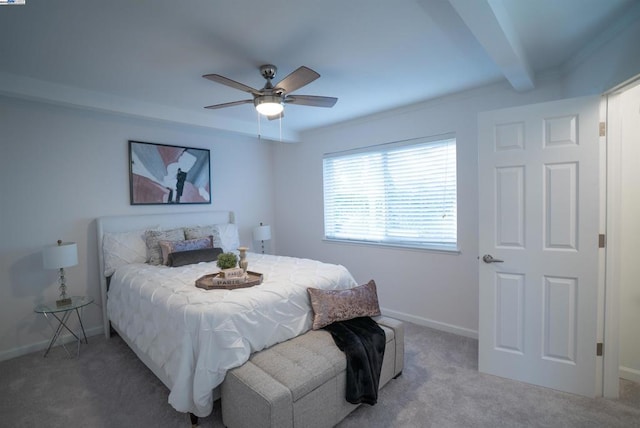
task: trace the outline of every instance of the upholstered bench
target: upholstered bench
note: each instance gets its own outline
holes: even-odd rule
[[[345,401],[346,383],[346,358],[344,353],[338,349],[329,333],[323,330],[312,330],[298,337],[253,354],[245,364],[228,372],[221,389],[222,420],[227,428],[256,428],[260,427],[291,428],[333,427],[358,406]],[[402,322],[386,317],[374,317],[385,333],[386,345],[379,385],[380,389],[393,378],[400,374],[403,368],[404,352],[404,328]]]

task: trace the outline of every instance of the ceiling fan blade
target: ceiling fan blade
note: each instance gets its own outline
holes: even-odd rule
[[[261,95],[261,92],[258,90],[233,80],[217,74],[206,74],[208,75],[203,75],[203,77],[214,82],[222,84],[243,91],[256,95]]]
[[[307,67],[301,66],[288,75],[277,84],[276,83],[275,88],[281,89],[286,93],[290,93],[310,83],[320,77],[318,73],[311,69]]]
[[[290,95],[285,98],[284,102],[287,103],[302,105],[318,107],[333,107],[338,100],[338,98],[332,97],[319,96],[305,95]]]
[[[229,107],[242,104],[253,103],[253,100],[240,100],[242,101],[237,101],[219,104],[207,106],[203,108],[212,109],[217,109]]]

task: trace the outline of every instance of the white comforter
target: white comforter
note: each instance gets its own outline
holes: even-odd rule
[[[108,316],[116,328],[163,370],[170,384],[169,403],[177,410],[203,416],[210,414],[213,403],[213,389],[223,381],[227,370],[243,364],[252,353],[301,334],[310,329],[312,322],[312,312],[306,288],[343,289],[355,286],[355,280],[344,267],[311,260],[249,253],[249,270],[264,273],[263,284],[254,287],[232,290],[205,290],[195,287],[196,278],[219,271],[214,263],[203,263],[175,268],[137,264],[128,265],[117,269],[111,280],[108,296]]]

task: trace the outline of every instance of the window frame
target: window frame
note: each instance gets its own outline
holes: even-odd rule
[[[322,167],[323,175],[322,179],[323,191],[323,241],[331,243],[374,246],[424,251],[452,253],[460,253],[459,247],[458,196],[458,179],[457,170],[458,166],[457,151],[457,139],[454,132],[431,136],[374,145],[336,152],[324,153]],[[418,242],[368,239],[344,238],[327,236],[327,185],[326,160],[333,158],[345,158],[356,155],[365,154],[386,153],[412,146],[427,146],[441,143],[453,140],[455,173],[453,184],[455,188],[455,242],[447,243],[432,241]]]

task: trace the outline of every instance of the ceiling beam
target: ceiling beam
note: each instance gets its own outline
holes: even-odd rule
[[[525,55],[518,35],[515,30],[502,0],[448,0],[452,6],[488,54],[500,69],[515,90],[520,91],[526,91],[535,88],[534,75]]]

